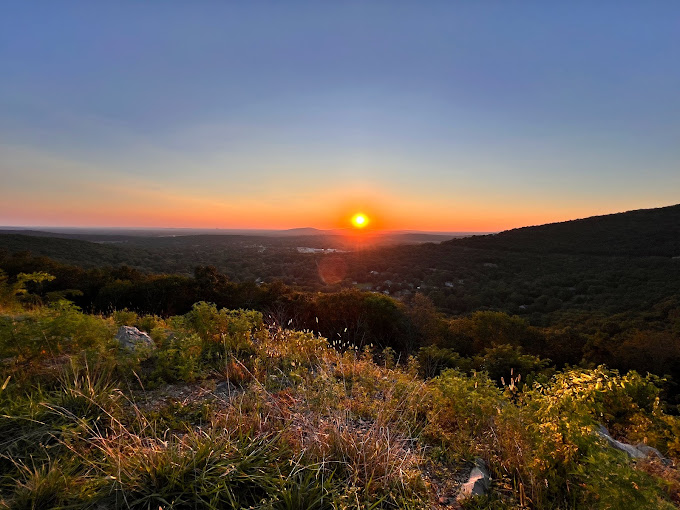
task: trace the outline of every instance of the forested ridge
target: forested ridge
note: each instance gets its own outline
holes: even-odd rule
[[[450,241],[448,243],[481,248],[548,253],[592,254],[618,256],[650,256],[669,257],[680,256],[680,204],[666,207],[651,209],[644,209],[537,226],[532,226],[509,230],[494,235],[478,236]]]

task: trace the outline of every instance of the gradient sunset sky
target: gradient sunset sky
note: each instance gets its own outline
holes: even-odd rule
[[[0,225],[247,228],[342,227],[356,210],[368,214],[379,228],[449,231],[490,231],[680,202],[680,2],[604,1],[586,2],[519,1],[441,2],[102,2],[6,1],[0,16]]]

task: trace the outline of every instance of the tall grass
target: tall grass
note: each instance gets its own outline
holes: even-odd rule
[[[657,381],[634,374],[621,375],[606,369],[570,370],[519,389],[515,384],[500,387],[484,373],[469,374],[445,369],[435,378],[421,379],[422,369],[414,359],[398,361],[391,353],[362,352],[342,339],[330,342],[313,334],[264,324],[259,313],[217,310],[213,305],[199,304],[186,316],[164,319],[120,312],[113,317],[88,316],[70,306],[21,312],[23,317],[3,316],[0,343],[4,358],[0,371],[0,508],[259,509],[418,509],[452,504],[467,463],[479,455],[488,462],[494,479],[491,495],[464,504],[471,508],[623,508],[672,508],[678,492],[677,469],[657,466],[652,460],[637,464],[609,449],[592,432],[601,421],[621,437],[647,441],[669,456],[677,456],[678,419],[665,413],[659,403]],[[112,340],[118,324],[141,326],[152,333],[157,349],[142,354],[118,350]]]

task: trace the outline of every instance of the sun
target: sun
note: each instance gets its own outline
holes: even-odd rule
[[[360,229],[365,227],[369,224],[369,219],[366,215],[361,213],[356,213],[351,219],[353,226]]]

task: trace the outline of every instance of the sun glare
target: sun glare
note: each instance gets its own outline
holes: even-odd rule
[[[364,228],[369,222],[369,220],[367,216],[363,214],[359,213],[357,213],[352,217],[351,221],[354,227],[359,228]]]

